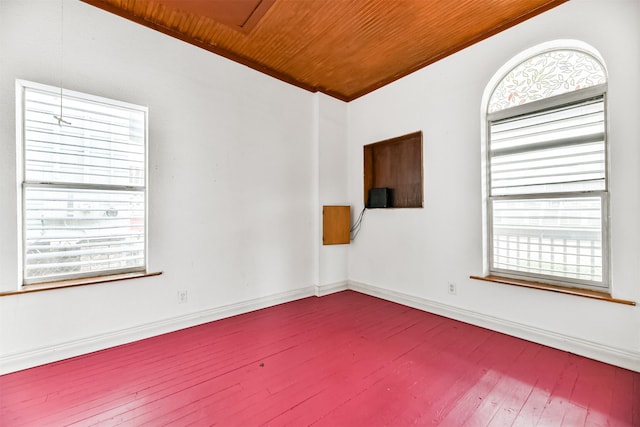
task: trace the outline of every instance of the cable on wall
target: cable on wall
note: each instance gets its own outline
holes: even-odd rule
[[[366,206],[365,206],[360,213],[358,217],[351,228],[350,227],[351,241],[355,240],[361,228],[363,218],[365,210],[366,210]]]
[[[54,119],[56,119],[58,123],[58,126],[62,126],[63,123],[67,125],[72,125],[69,121],[64,120],[63,115],[63,78],[64,56],[64,0],[60,0],[60,49],[59,72],[60,103],[60,108],[59,115],[53,115]]]

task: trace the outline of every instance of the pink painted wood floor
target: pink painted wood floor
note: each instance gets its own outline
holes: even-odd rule
[[[254,426],[259,425],[288,426],[406,426],[410,425],[475,426],[640,426],[640,374],[350,291],[319,298],[309,298],[83,356],[0,377],[0,426],[126,425],[173,426]]]

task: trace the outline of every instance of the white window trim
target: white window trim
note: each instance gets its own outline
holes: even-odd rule
[[[149,139],[148,120],[148,108],[135,104],[122,101],[35,82],[19,79],[15,80],[16,102],[15,106],[16,118],[16,170],[17,218],[18,282],[17,292],[25,286],[34,286],[25,282],[24,273],[24,245],[25,234],[24,223],[25,212],[24,193],[25,165],[24,161],[25,139],[24,94],[25,87],[49,92],[54,89],[63,96],[74,97],[99,103],[105,103],[129,109],[144,111],[144,160],[145,164],[144,177],[144,256],[143,267],[130,271],[134,273],[140,273],[147,274],[149,267],[149,257],[148,253],[149,245],[148,222],[149,204],[149,156],[148,143]],[[102,277],[113,274],[120,275],[128,272],[116,271],[88,277],[84,276],[89,283],[92,277]],[[41,281],[40,284],[47,284]]]
[[[514,270],[505,270],[497,268],[490,269],[487,274],[490,275],[516,279],[533,281],[555,285],[570,287],[576,287],[604,292],[608,292],[610,288],[609,235],[608,217],[607,216],[609,201],[609,195],[607,191],[591,191],[587,192],[569,192],[560,194],[556,193],[540,194],[527,194],[514,197],[510,196],[502,196],[494,197],[493,200],[499,200],[530,199],[543,198],[547,199],[556,198],[570,198],[590,197],[599,198],[601,205],[601,212],[604,214],[602,220],[602,252],[603,256],[602,277],[604,286],[594,286],[591,282],[578,279],[564,279],[560,277],[541,274],[529,273],[522,272],[521,274]],[[488,249],[493,246],[491,222],[487,221],[486,226],[489,239],[485,248],[487,260],[489,265],[493,265],[493,252]],[[489,204],[491,203],[485,202],[486,208],[490,212]]]
[[[491,256],[492,252],[489,248],[492,243],[491,232],[491,214],[489,207],[490,184],[488,180],[489,174],[489,145],[490,119],[494,120],[514,115],[514,111],[518,114],[522,114],[539,109],[544,106],[548,108],[557,105],[560,99],[566,103],[584,98],[587,90],[593,91],[594,95],[603,94],[605,99],[605,160],[606,164],[605,173],[606,188],[602,197],[603,215],[602,245],[603,255],[603,274],[602,278],[604,286],[597,286],[583,285],[577,280],[566,281],[559,279],[549,280],[541,279],[543,283],[555,285],[607,292],[611,291],[610,251],[609,186],[609,176],[610,158],[607,138],[608,132],[607,83],[585,89],[578,95],[575,91],[488,114],[490,98],[499,84],[510,71],[525,61],[535,56],[554,50],[572,50],[581,51],[597,59],[602,66],[608,81],[608,72],[605,61],[597,50],[585,42],[572,39],[560,39],[547,42],[528,48],[514,56],[501,66],[494,74],[485,88],[481,101],[480,115],[481,133],[481,185],[482,207],[482,232],[483,252],[482,261],[483,275],[488,276],[501,272],[491,269]],[[511,273],[504,274],[504,277],[528,281],[536,280],[535,275],[515,274]]]

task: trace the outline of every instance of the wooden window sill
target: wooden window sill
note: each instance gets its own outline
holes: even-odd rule
[[[162,274],[162,272],[136,272],[132,273],[128,273],[95,277],[65,280],[61,281],[40,283],[39,284],[25,285],[19,290],[3,292],[0,292],[0,297],[12,295],[19,295],[29,293],[74,287],[90,285],[138,278],[145,277],[157,276]]]
[[[537,282],[514,279],[498,276],[489,275],[487,276],[472,276],[469,278],[480,280],[529,288],[538,289],[565,294],[578,296],[621,304],[635,306],[637,302],[613,298],[609,293],[577,288],[573,288]]]

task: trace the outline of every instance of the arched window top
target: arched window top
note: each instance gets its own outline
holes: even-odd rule
[[[540,53],[527,59],[510,69],[498,83],[490,97],[488,105],[488,113],[499,111],[515,106],[561,94],[605,83],[607,81],[605,69],[601,61],[594,56],[582,50],[566,48],[557,48]]]

